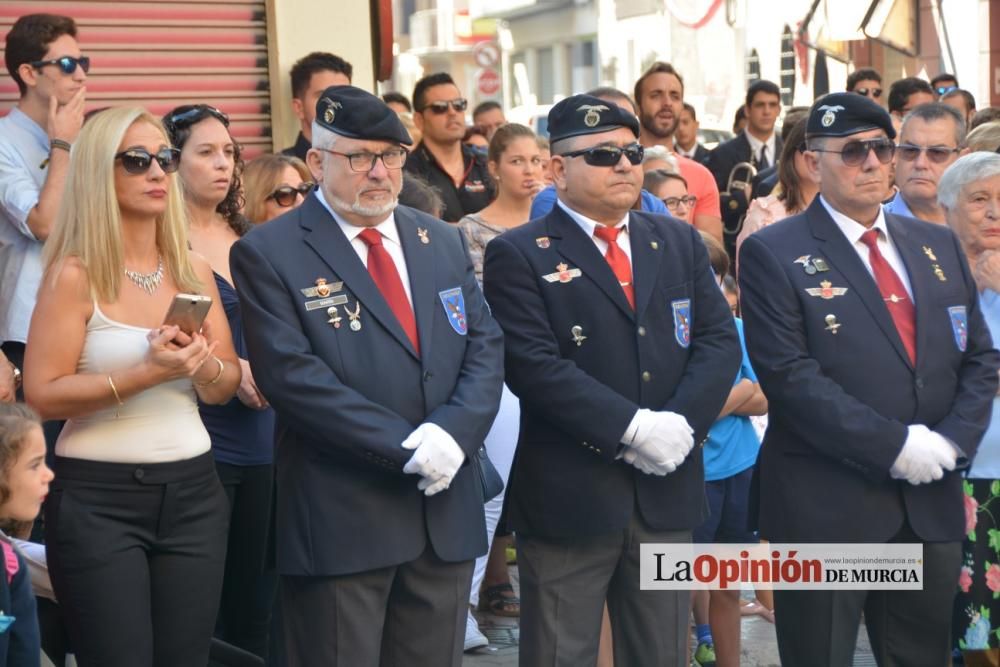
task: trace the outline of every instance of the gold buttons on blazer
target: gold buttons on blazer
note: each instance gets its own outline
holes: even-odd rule
[[[648,371],[644,371],[641,376],[643,381],[646,382],[650,382],[652,377],[650,373]]]

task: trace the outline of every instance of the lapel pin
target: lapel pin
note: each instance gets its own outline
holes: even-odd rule
[[[582,327],[578,325],[574,325],[571,329],[572,339],[579,348],[582,344],[587,338],[587,336],[582,335]]]
[[[428,234],[428,230],[424,228],[418,227],[417,230],[417,234],[422,244],[429,244],[430,242]]]
[[[314,283],[314,286],[299,289],[306,298],[326,298],[332,293],[341,291],[343,287],[343,282],[341,281],[330,283],[324,278],[317,278]]]
[[[653,250],[658,250],[659,246],[658,242],[656,241],[652,241],[651,240],[650,245]]]
[[[317,278],[315,282],[316,286],[316,292],[317,296],[321,297],[325,297],[329,296],[331,290],[325,278]]]
[[[808,275],[813,275],[816,273],[817,269],[810,263],[811,255],[804,255],[794,260],[793,263],[802,265],[804,272]]]
[[[946,282],[947,280],[946,276],[938,263],[933,265],[933,270],[938,279],[942,282]]]
[[[329,317],[328,323],[333,325],[335,328],[339,328],[341,325],[342,318],[339,316],[337,307],[334,306],[327,309],[327,313]]]
[[[842,296],[847,292],[848,288],[844,287],[833,287],[830,281],[825,280],[820,282],[820,287],[816,288],[805,288],[805,290],[810,296],[819,297],[826,300],[830,300],[837,296]]]
[[[823,258],[818,258],[812,259],[812,265],[816,271],[821,272],[829,272],[830,268]]]
[[[544,275],[543,277],[547,282],[552,283],[556,282],[565,283],[570,282],[573,278],[580,277],[582,274],[581,270],[577,268],[570,269],[566,263],[562,262],[556,266],[557,271],[554,273]]]
[[[832,314],[828,314],[825,318],[826,325],[825,329],[829,331],[835,335],[841,324],[836,321],[836,316]]]
[[[535,239],[536,244],[538,248],[543,249],[548,249],[550,246],[550,239],[546,236],[542,236],[544,237],[539,237]]]
[[[361,311],[360,301],[357,301],[355,310],[353,312],[345,306],[345,310],[350,320],[349,326],[352,331],[356,332],[360,331],[362,327],[360,319],[360,309]]]
[[[923,251],[930,261],[935,262],[937,261],[936,255],[931,247],[927,246],[922,246]]]

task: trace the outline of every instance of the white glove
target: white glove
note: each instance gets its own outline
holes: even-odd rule
[[[418,474],[422,477],[418,482],[418,489],[424,491],[425,495],[430,496],[447,489],[465,459],[465,454],[451,435],[439,426],[430,422],[425,422],[412,432],[401,444],[404,449],[415,450],[413,455],[403,468],[403,472],[409,474]]]
[[[623,456],[625,460],[644,473],[662,476],[672,472],[681,464],[694,446],[693,431],[684,417],[676,413],[664,411],[658,412],[646,409],[639,409],[636,414],[636,426],[635,435]]]
[[[922,484],[941,479],[945,470],[951,471],[955,469],[957,454],[953,446],[942,436],[930,430],[924,425],[917,424],[908,426],[908,436],[900,453],[890,469],[890,476],[895,479],[904,479],[914,485]]]

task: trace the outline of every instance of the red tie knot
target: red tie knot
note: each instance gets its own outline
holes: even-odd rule
[[[602,225],[598,225],[594,231],[594,236],[606,242],[610,245],[616,243],[619,234],[622,228],[617,227],[610,227]]]
[[[877,250],[877,243],[879,236],[879,229],[870,229],[862,234],[860,240],[870,249]]]
[[[383,245],[381,232],[373,228],[367,228],[359,233],[360,238],[366,243],[368,247]]]

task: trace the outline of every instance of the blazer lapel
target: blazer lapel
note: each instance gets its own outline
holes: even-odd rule
[[[807,219],[814,237],[821,241],[820,248],[826,260],[840,270],[846,280],[856,292],[873,318],[885,334],[903,361],[912,367],[911,362],[877,285],[874,279],[854,249],[829,215],[817,196],[806,212]]]
[[[421,347],[426,357],[431,347],[431,339],[433,331],[434,311],[435,307],[443,307],[436,303],[435,284],[435,247],[434,240],[426,229],[423,234],[418,233],[418,226],[412,214],[399,206],[395,210],[395,221],[406,261],[413,305]],[[427,238],[428,242],[424,243],[421,238]]]
[[[412,354],[417,357],[413,346],[353,247],[330,214],[315,196],[311,196],[298,208],[300,223],[305,232],[304,240],[350,289],[362,307],[361,317],[362,323],[367,313],[380,322],[392,336]]]
[[[648,222],[634,215],[630,215],[629,228],[629,234],[631,245],[633,280],[635,292],[636,310],[637,319],[641,321],[645,310],[648,305],[656,283],[661,267],[664,249],[664,242],[654,235]]]
[[[548,220],[549,237],[560,239],[557,250],[573,263],[570,268],[579,268],[583,276],[593,281],[630,319],[634,319],[635,315],[625,295],[623,290],[606,259],[602,256],[591,238],[556,204]],[[558,267],[552,266],[550,272],[556,272]]]
[[[931,310],[931,289],[929,283],[931,269],[923,270],[919,268],[921,264],[926,265],[928,260],[919,244],[913,239],[891,214],[886,214],[886,223],[891,235],[892,240],[901,258],[908,276],[916,313],[917,361],[922,360],[931,351],[926,349],[927,342],[926,338]]]

